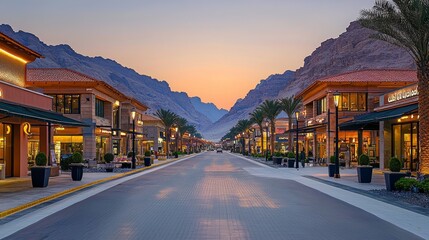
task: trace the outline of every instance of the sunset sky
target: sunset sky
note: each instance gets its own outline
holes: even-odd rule
[[[254,88],[258,82],[272,74],[296,69],[302,66],[304,58],[317,48],[321,42],[329,38],[335,38],[344,31],[351,21],[356,20],[361,9],[372,7],[374,0],[212,0],[75,0],[71,1],[55,0],[4,0],[2,4],[0,23],[10,24],[16,30],[21,30],[33,33],[46,43],[52,45],[65,43],[81,54],[91,56],[100,56],[113,59],[125,66],[134,69],[138,72],[168,82],[173,90],[186,92],[191,96],[200,96],[204,102],[213,102],[219,107],[229,109],[238,98],[243,98],[249,90]]]

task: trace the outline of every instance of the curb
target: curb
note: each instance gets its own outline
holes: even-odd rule
[[[163,160],[163,161],[157,164],[123,173],[119,173],[115,175],[101,179],[85,184],[62,191],[36,200],[28,203],[23,204],[13,208],[5,210],[0,213],[0,219],[3,219],[9,216],[13,215],[17,213],[31,208],[46,202],[68,195],[87,188],[107,182],[121,178],[141,172],[177,161],[183,158],[178,158],[167,162],[167,161]]]

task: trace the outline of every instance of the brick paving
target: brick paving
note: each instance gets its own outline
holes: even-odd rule
[[[177,164],[123,183],[56,213],[12,235],[7,239],[265,239],[412,239],[422,239],[355,207],[292,180],[256,176],[248,173],[249,169],[258,167],[233,155],[208,152]]]

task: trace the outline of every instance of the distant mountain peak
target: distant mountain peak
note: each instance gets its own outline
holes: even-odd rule
[[[33,34],[22,31],[15,32],[11,26],[6,24],[0,24],[0,31],[33,50],[42,54],[46,58],[37,60],[29,65],[30,68],[67,68],[106,82],[124,93],[132,95],[137,99],[150,107],[150,112],[153,112],[160,108],[170,109],[181,116],[187,119],[190,123],[195,124],[199,130],[204,129],[213,123],[209,118],[196,109],[191,102],[191,100],[186,93],[173,92],[167,82],[158,80],[149,76],[140,74],[130,68],[123,66],[114,60],[101,57],[103,56],[89,57],[76,52],[71,46],[64,44],[50,46],[44,43]]]

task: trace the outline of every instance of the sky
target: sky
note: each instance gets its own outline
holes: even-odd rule
[[[186,92],[191,96],[198,96],[205,102],[212,102],[220,108],[230,109],[238,99],[242,98],[262,80],[272,74],[281,73],[287,70],[295,70],[303,66],[304,58],[312,53],[325,40],[338,37],[346,29],[350,22],[357,19],[361,10],[373,7],[374,0],[184,0],[2,0],[2,13],[0,17],[0,23],[10,24],[14,29],[33,33],[48,45],[69,44],[76,52],[89,56],[100,56],[112,59],[127,67],[132,68],[139,73],[168,82],[172,90]]]

